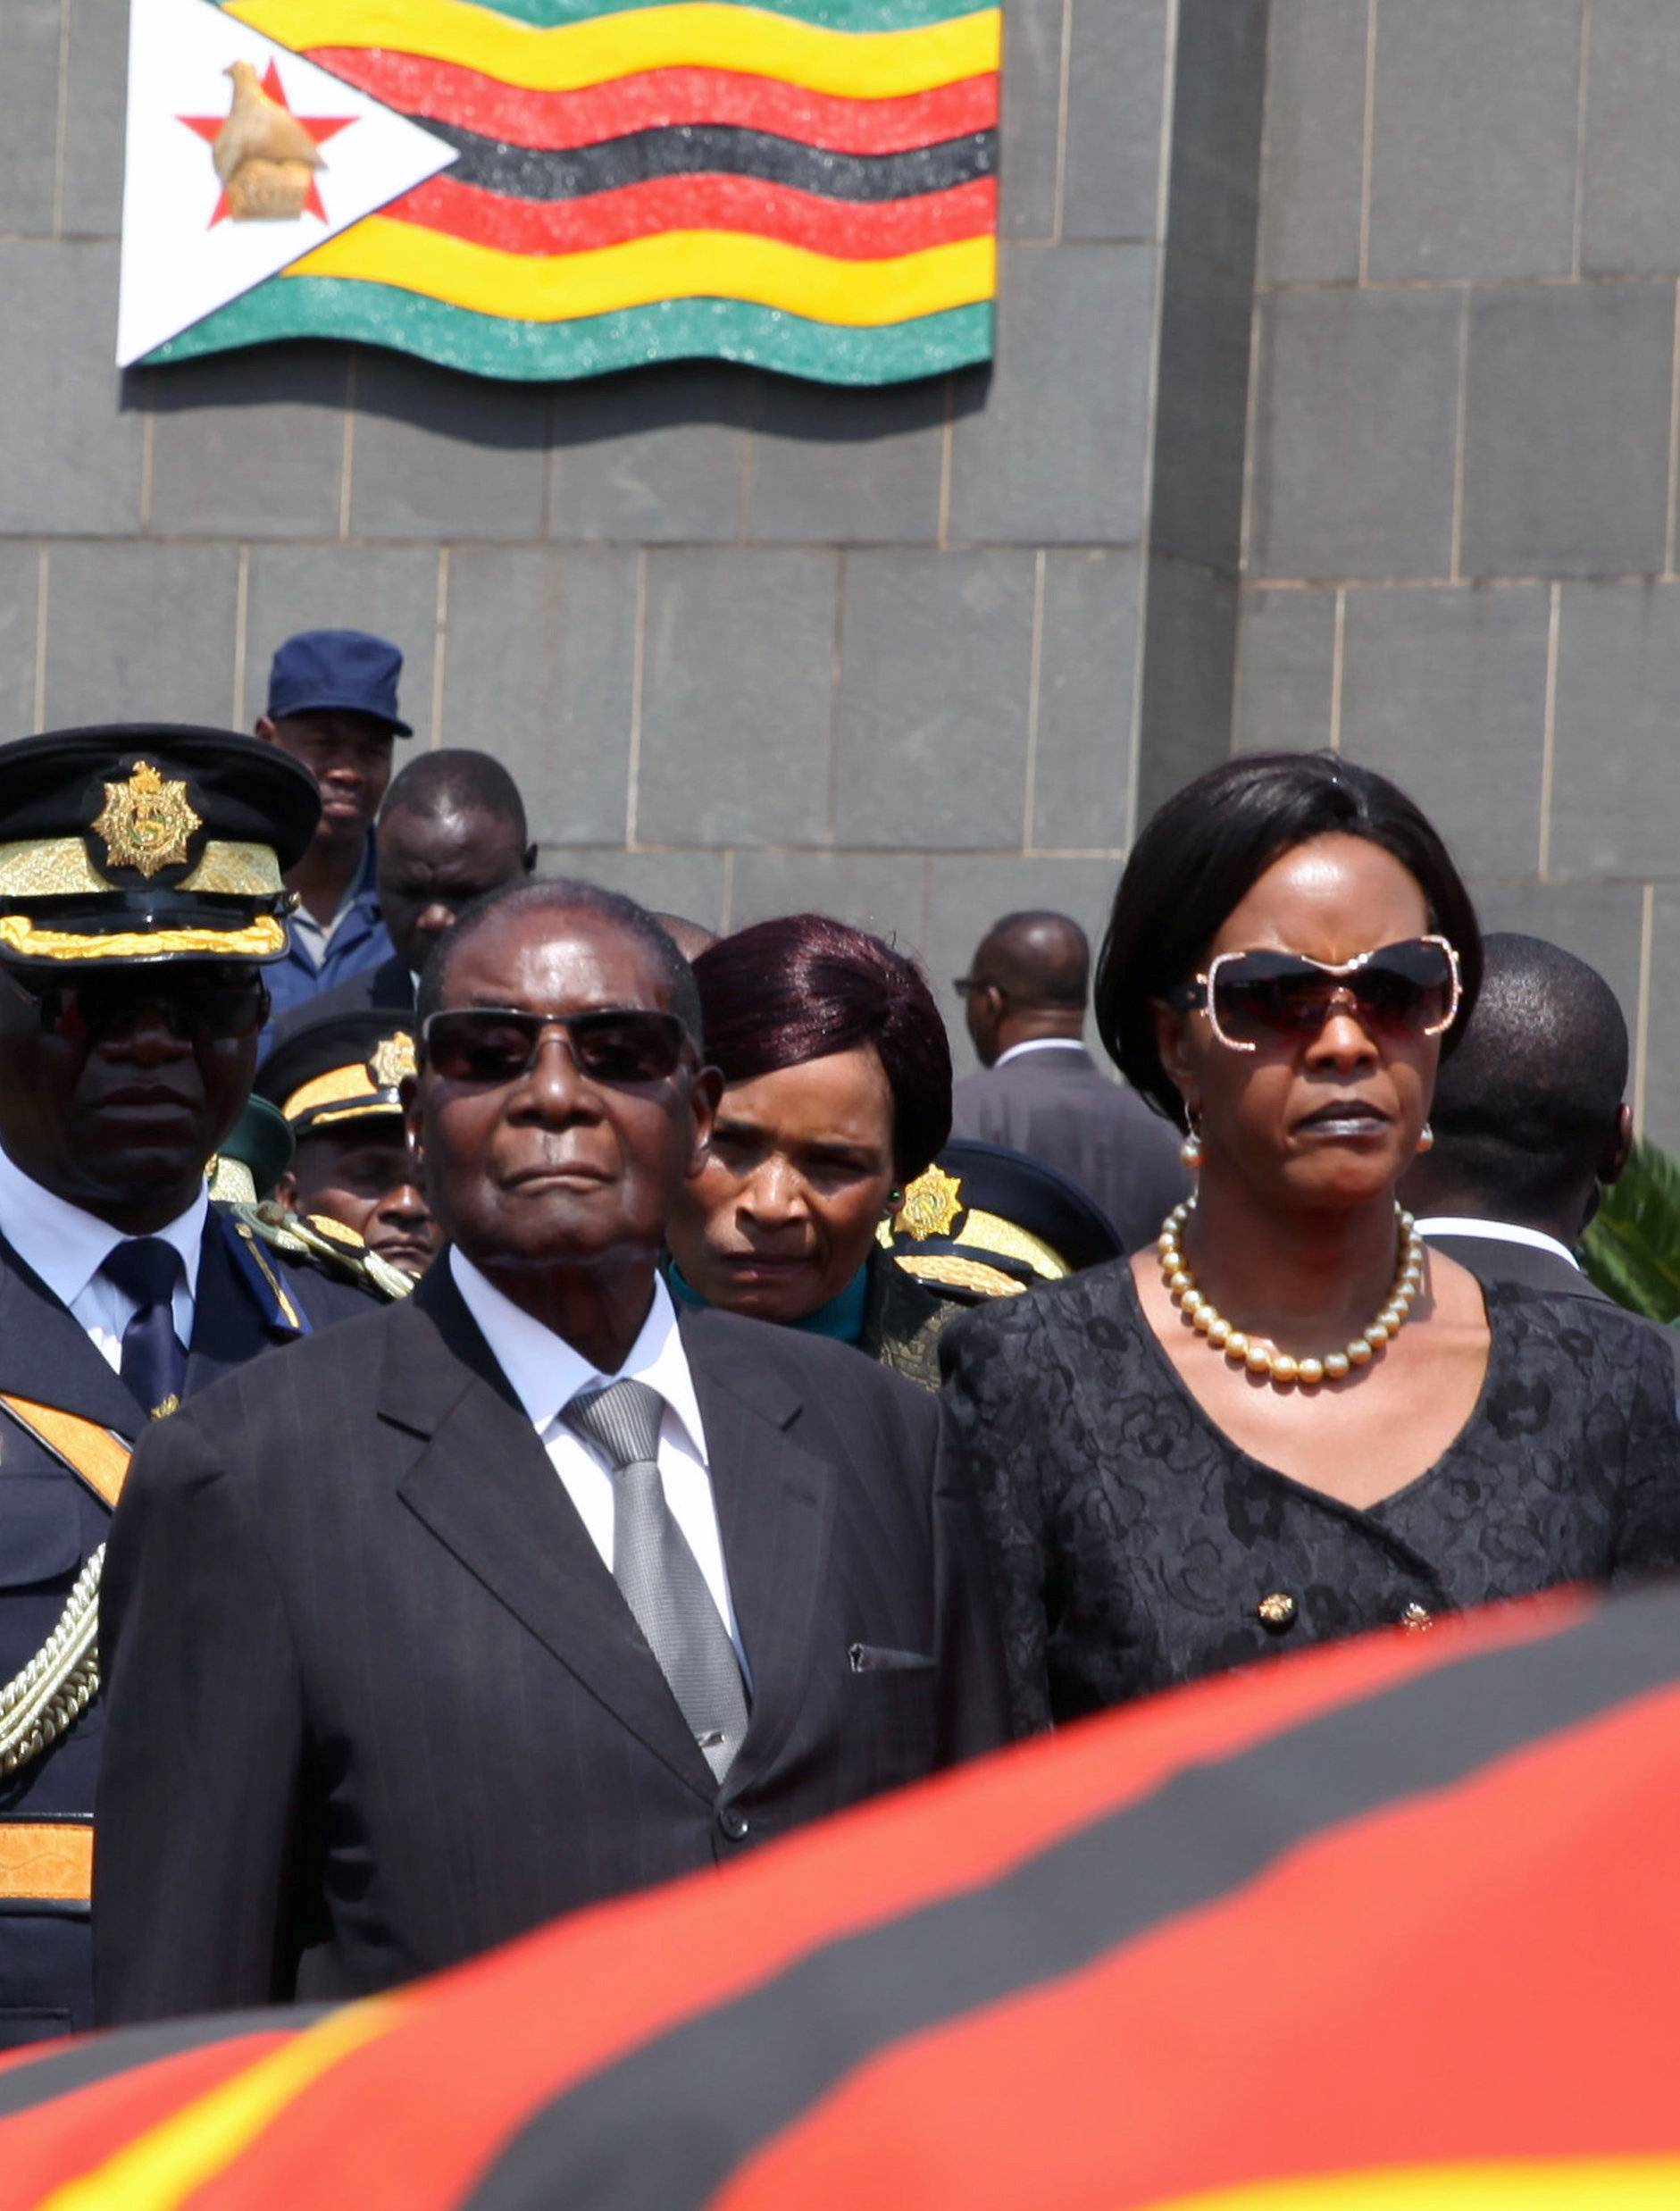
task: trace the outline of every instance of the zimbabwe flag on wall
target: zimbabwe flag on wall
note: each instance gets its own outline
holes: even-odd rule
[[[376,341],[489,377],[557,380],[690,356],[722,356],[826,381],[870,384],[920,377],[990,357],[996,277],[997,134],[1002,26],[1000,0],[133,0],[121,360],[163,363],[281,338],[313,336]]]

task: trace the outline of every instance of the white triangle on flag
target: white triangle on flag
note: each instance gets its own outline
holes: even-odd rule
[[[132,0],[117,365],[127,366],[456,161],[456,150],[422,127],[235,19],[211,0]],[[259,81],[275,69],[285,104],[300,121],[348,119],[320,142],[314,183],[322,210],[272,220],[215,218],[223,193],[207,131],[213,119],[229,115],[236,89],[229,73],[236,62],[250,63]]]

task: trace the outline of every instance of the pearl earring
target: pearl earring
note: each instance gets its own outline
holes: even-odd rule
[[[1185,1167],[1193,1171],[1201,1166],[1204,1156],[1204,1149],[1197,1117],[1191,1113],[1188,1130],[1180,1148],[1180,1160]]]
[[[1435,1137],[1431,1125],[1426,1121],[1424,1125],[1417,1142],[1417,1152],[1419,1155],[1426,1153],[1432,1150],[1435,1143]]]

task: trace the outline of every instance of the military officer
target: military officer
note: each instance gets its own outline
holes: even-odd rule
[[[422,1275],[441,1244],[404,1123],[403,1085],[417,1072],[413,1017],[400,1012],[365,1009],[323,1015],[297,1026],[264,1060],[256,1080],[256,1094],[283,1111],[296,1143],[293,1160],[278,1178],[275,1197],[309,1228],[332,1241],[364,1242],[375,1265],[394,1268],[412,1280]]]
[[[0,747],[0,2048],[84,2027],[91,2022],[89,1907],[94,1791],[103,1721],[95,1628],[104,1535],[132,1445],[146,1424],[230,1368],[370,1304],[352,1258],[328,1272],[253,1209],[211,1204],[205,1168],[246,1105],[268,1002],[263,971],[286,951],[288,899],[280,877],[309,843],[320,806],[313,778],[279,749],[229,733],[170,725],[124,725],[57,733]]]

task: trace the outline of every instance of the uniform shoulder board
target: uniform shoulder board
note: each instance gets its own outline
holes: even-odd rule
[[[355,1232],[326,1216],[293,1214],[272,1200],[231,1204],[228,1210],[265,1244],[297,1263],[313,1266],[335,1279],[349,1282],[385,1302],[396,1302],[412,1294],[415,1280],[371,1250]]]

